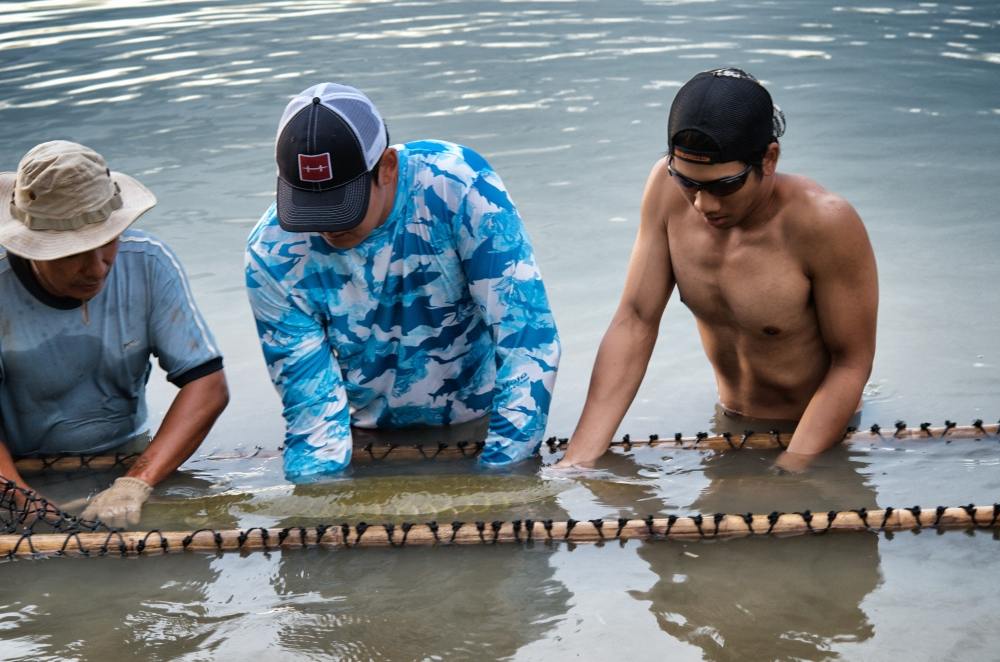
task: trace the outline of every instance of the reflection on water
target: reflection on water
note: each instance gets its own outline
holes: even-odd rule
[[[551,434],[568,436],[581,408],[597,344],[618,300],[646,173],[664,149],[665,115],[674,91],[697,70],[739,64],[766,81],[789,118],[780,168],[809,175],[852,202],[866,222],[879,260],[881,292],[879,347],[862,422],[996,419],[1000,357],[994,311],[1000,309],[998,234],[989,176],[1000,152],[999,11],[993,2],[941,3],[887,2],[872,6],[667,0],[617,2],[272,0],[257,2],[28,0],[0,10],[0,139],[6,171],[35,143],[61,137],[88,144],[151,187],[161,203],[140,221],[181,255],[201,306],[225,354],[233,401],[202,450],[206,453],[279,444],[284,429],[242,290],[242,247],[248,230],[274,197],[273,137],[278,115],[289,96],[319,79],[338,78],[368,91],[387,117],[394,139],[440,138],[469,144],[492,159],[527,221],[564,343],[563,363],[550,418]],[[969,614],[999,607],[989,583],[968,582],[970,568],[986,577],[997,570],[996,542],[991,536],[927,533],[886,538],[849,534],[782,540],[517,548],[321,551],[125,560],[89,559],[4,564],[3,571],[18,578],[0,591],[0,657],[11,659],[144,655],[163,658],[222,659],[268,651],[305,657],[357,658],[626,656],[633,659],[842,658],[986,659],[996,650],[994,629]],[[993,502],[999,489],[996,443],[958,442],[840,449],[802,475],[773,475],[770,452],[717,454],[643,449],[607,458],[599,474],[561,481],[535,476],[536,464],[508,481],[455,465],[357,468],[339,483],[305,489],[283,487],[276,461],[195,462],[159,489],[146,514],[148,526],[245,527],[371,510],[373,517],[605,517]],[[716,401],[713,378],[688,311],[671,301],[645,384],[620,430],[638,435],[706,430]],[[108,476],[51,476],[42,489],[58,500],[92,492],[111,482]],[[149,402],[152,418],[161,418],[173,392],[154,374]]]

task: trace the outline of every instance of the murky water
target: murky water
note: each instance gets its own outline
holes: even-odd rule
[[[735,63],[762,77],[789,118],[780,169],[807,174],[852,201],[866,222],[878,257],[881,289],[879,345],[862,424],[1000,417],[999,262],[995,196],[1000,135],[1000,10],[994,2],[831,4],[816,2],[559,1],[419,2],[149,0],[140,5],[110,0],[79,3],[36,1],[0,4],[0,168],[9,169],[36,142],[61,137],[89,144],[152,188],[161,202],[140,224],[169,242],[185,262],[197,298],[223,349],[234,400],[199,454],[281,443],[281,414],[261,359],[242,285],[242,248],[246,234],[274,195],[272,147],[277,120],[288,96],[321,79],[348,82],[367,91],[388,119],[394,141],[433,137],[473,145],[495,164],[527,221],[562,335],[564,352],[549,433],[567,437],[579,414],[597,344],[618,301],[647,169],[664,151],[666,110],[678,86],[700,69]],[[1000,568],[993,536],[925,533],[889,537],[855,534],[703,544],[662,543],[567,547],[314,551],[267,554],[14,562],[0,567],[0,658],[87,659],[136,655],[157,659],[233,659],[249,655],[410,659],[621,657],[632,659],[996,659],[998,638],[990,616],[1000,605],[989,578]],[[356,512],[417,517],[459,513],[585,519],[604,516],[993,503],[1000,493],[1000,443],[971,441],[841,449],[804,476],[773,476],[768,453],[714,454],[646,449],[607,459],[602,475],[556,485],[527,466],[506,485],[463,466],[365,467],[319,493],[282,487],[279,465],[273,460],[194,461],[156,492],[145,526],[258,526]],[[647,379],[621,429],[636,435],[708,429],[715,399],[714,382],[689,314],[676,299],[669,305]],[[84,492],[101,480],[53,476],[45,484],[52,496]],[[173,393],[155,374],[149,410],[161,417]]]

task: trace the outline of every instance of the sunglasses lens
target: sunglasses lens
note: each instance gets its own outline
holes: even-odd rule
[[[712,183],[705,187],[706,192],[715,197],[724,197],[735,193],[742,188],[746,181],[748,172],[735,180]]]

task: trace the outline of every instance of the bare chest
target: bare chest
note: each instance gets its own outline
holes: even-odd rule
[[[815,320],[810,281],[799,260],[782,241],[778,233],[765,234],[742,241],[720,242],[709,233],[688,227],[669,233],[671,260],[678,290],[682,300],[699,320],[710,327],[728,327],[739,334],[751,337],[787,337],[806,326],[814,326]]]

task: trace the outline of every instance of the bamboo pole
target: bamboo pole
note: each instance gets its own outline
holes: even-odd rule
[[[627,452],[633,448],[644,447],[684,450],[707,450],[722,451],[746,449],[777,449],[786,447],[792,435],[773,432],[755,432],[750,434],[709,436],[706,432],[686,437],[679,433],[669,437],[652,435],[644,439],[633,439],[628,435],[611,443],[612,450]],[[900,423],[890,429],[874,425],[863,431],[847,431],[843,441],[850,443],[879,443],[896,440],[951,439],[1000,439],[1000,424],[985,425],[978,420],[969,426],[959,426],[949,421],[944,426],[935,426],[925,423],[918,427],[908,427]],[[352,462],[360,464],[396,460],[451,460],[477,457],[483,448],[483,442],[465,442],[456,444],[388,445],[369,445],[353,451]],[[22,458],[16,461],[17,470],[24,473],[36,473],[48,471],[69,472],[85,469],[106,470],[120,467],[127,468],[135,462],[139,454],[107,454],[86,456],[57,456]],[[261,459],[266,460],[281,457],[279,452],[257,450],[252,453],[205,456],[197,460]],[[538,454],[554,454],[566,450],[568,438],[549,437],[541,446]]]
[[[596,543],[618,540],[676,539],[681,540],[723,539],[767,535],[779,537],[849,531],[887,531],[918,530],[923,527],[942,529],[997,529],[1000,506],[971,506],[953,507],[834,511],[823,513],[720,514],[638,519],[600,519],[580,521],[524,520],[439,524],[435,522],[338,525],[214,531],[208,528],[190,532],[128,531],[0,535],[0,555],[9,558],[61,555],[92,556],[114,555],[135,556],[188,551],[211,552],[253,552],[316,547],[339,548],[447,545],[557,543]]]

